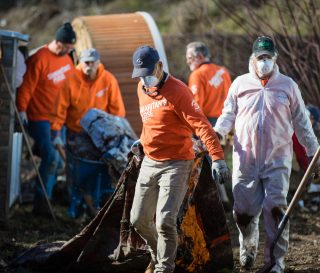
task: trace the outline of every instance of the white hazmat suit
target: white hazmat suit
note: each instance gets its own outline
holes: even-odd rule
[[[220,135],[224,136],[234,128],[233,166],[233,177],[234,215],[239,230],[240,252],[240,262],[247,254],[255,260],[259,238],[258,222],[261,211],[263,210],[265,232],[266,230],[265,255],[265,264],[270,261],[269,249],[287,205],[286,199],[288,191],[292,160],[292,136],[294,131],[299,141],[306,149],[308,156],[313,156],[319,145],[312,129],[299,88],[291,78],[280,73],[277,64],[274,65],[272,75],[265,86],[263,86],[254,69],[252,61],[249,63],[249,73],[237,77],[231,85],[228,96],[225,102],[223,111],[214,128]],[[277,272],[284,272],[284,256],[288,249],[289,229],[288,223],[275,248],[276,265],[273,270]]]

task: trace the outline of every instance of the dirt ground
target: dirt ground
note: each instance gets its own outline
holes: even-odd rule
[[[54,205],[57,219],[58,221],[57,225],[50,219],[32,216],[30,203],[17,204],[12,210],[12,215],[9,220],[7,226],[0,228],[0,272],[12,272],[27,273],[31,271],[24,269],[20,269],[16,272],[5,268],[10,262],[15,257],[24,250],[35,244],[42,242],[50,242],[70,239],[82,229],[86,222],[76,223],[67,217],[66,205],[57,203]],[[308,209],[308,201],[315,195],[308,194],[303,195],[307,209],[302,209],[297,206],[294,210],[290,224],[290,242],[289,251],[286,260],[287,265],[285,273],[313,273],[320,272],[320,214],[318,208]],[[227,218],[232,237],[235,266],[234,272],[239,273],[238,250],[238,234],[231,213],[227,212]],[[259,269],[262,265],[263,241],[262,235],[259,248],[259,252],[253,272]],[[300,177],[296,175],[290,187],[289,200],[293,195]],[[264,233],[261,228],[261,235]]]

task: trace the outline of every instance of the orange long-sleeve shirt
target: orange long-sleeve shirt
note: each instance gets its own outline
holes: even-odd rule
[[[206,146],[213,160],[222,159],[224,158],[223,152],[218,139],[212,127],[198,105],[195,101],[192,94],[187,86],[176,78],[169,76],[160,91],[160,95],[155,98],[149,96],[143,92],[142,83],[138,83],[138,94],[140,109],[143,125],[142,133],[140,139],[143,146],[145,154],[152,159],[157,161],[174,160],[190,160],[194,158],[194,154],[192,146],[192,141],[191,137],[193,132],[198,136]]]
[[[59,56],[51,52],[46,45],[40,49],[33,55],[28,58],[26,62],[27,66],[27,70],[24,76],[23,82],[17,93],[16,103],[19,111],[27,112],[28,119],[33,121],[42,120],[49,120],[51,111],[52,111],[55,100],[65,80],[73,73],[74,67],[72,60],[69,55]]]
[[[89,80],[78,66],[73,76],[69,78],[59,94],[56,101],[51,121],[51,128],[54,130],[60,130],[63,124],[66,123],[67,128],[75,132],[79,132],[82,128],[80,125],[80,120],[90,108],[97,108],[111,114],[123,117],[125,116],[125,109],[120,90],[117,80],[111,73],[104,69],[103,65],[99,64],[96,80]]]
[[[221,115],[225,99],[226,99],[231,82],[230,76],[227,70],[223,67],[221,67],[212,63],[204,63],[190,74],[188,85],[194,95],[195,100],[197,101],[207,118],[217,118]]]

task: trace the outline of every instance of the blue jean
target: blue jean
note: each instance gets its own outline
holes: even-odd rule
[[[40,162],[39,172],[45,187],[47,194],[50,200],[52,198],[52,194],[53,188],[56,182],[57,172],[58,168],[62,165],[62,161],[57,150],[54,147],[51,141],[51,132],[50,125],[49,121],[28,121],[28,129],[30,136],[34,139],[35,143],[35,147],[37,150],[38,154],[41,158],[41,164]],[[44,197],[44,193],[38,180],[37,181],[35,199],[35,201],[40,199]]]

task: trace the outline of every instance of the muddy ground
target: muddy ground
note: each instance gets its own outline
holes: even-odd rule
[[[12,215],[9,220],[7,226],[0,228],[0,272],[13,272],[26,273],[31,271],[21,268],[17,270],[10,270],[5,268],[10,262],[15,257],[24,250],[36,243],[43,242],[50,242],[64,240],[68,240],[80,231],[89,220],[84,218],[83,222],[75,222],[67,217],[66,205],[58,201],[54,205],[58,223],[56,226],[52,219],[33,216],[30,203],[25,202],[15,206],[12,210]],[[290,234],[290,241],[289,252],[286,258],[287,267],[285,272],[288,273],[313,273],[320,272],[320,214],[317,206],[311,206],[310,199],[320,195],[320,193],[315,194],[304,194],[304,198],[306,206],[302,210],[298,205],[294,210],[290,224],[291,229]],[[233,220],[230,211],[226,213],[229,227],[231,232],[234,255],[235,267],[234,272],[239,273],[238,252],[238,234]],[[262,259],[263,237],[262,235],[259,249],[259,253],[253,272],[254,272],[262,266]],[[294,180],[291,184],[290,189],[289,200],[293,195],[300,177],[296,175]]]

